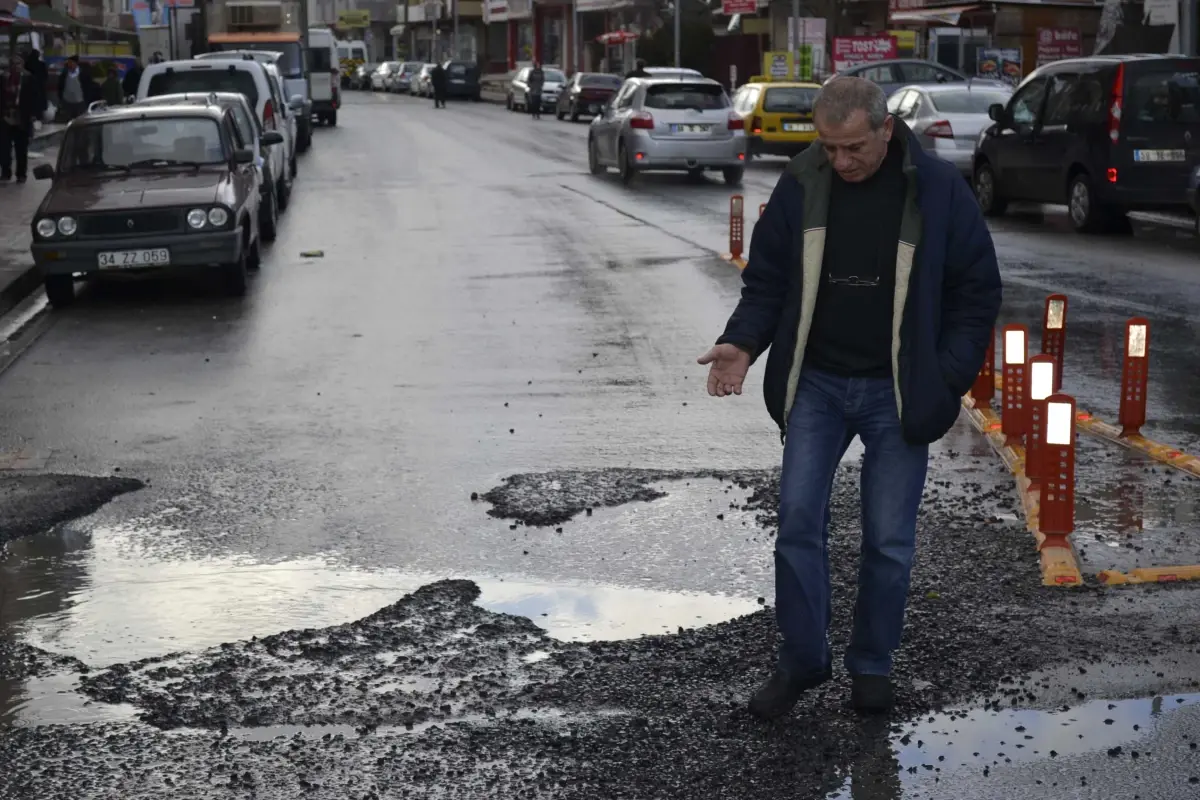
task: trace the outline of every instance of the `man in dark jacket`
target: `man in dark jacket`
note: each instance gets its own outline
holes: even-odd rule
[[[430,81],[434,99],[435,108],[444,108],[446,100],[447,80],[446,70],[442,64],[438,63],[431,71],[430,76]]]
[[[65,61],[58,80],[58,94],[67,122],[84,113],[88,104],[99,99],[100,92],[91,74],[90,66],[81,63],[77,56],[70,56]]]
[[[35,118],[40,119],[47,109],[48,101],[48,73],[46,63],[42,61],[40,52],[35,49],[31,49],[24,59],[25,70],[32,76],[36,98]]]
[[[122,88],[123,92],[126,97],[136,97],[140,80],[144,70],[141,59],[139,57],[126,73],[122,81]]]
[[[626,79],[631,78],[646,78],[651,77],[650,73],[645,69],[646,63],[644,59],[638,59],[635,65],[635,69],[628,72],[625,76]]]
[[[926,153],[905,125],[887,114],[884,92],[870,81],[844,76],[824,85],[813,106],[819,142],[791,161],[754,229],[740,301],[717,345],[698,360],[709,365],[708,392],[720,397],[741,393],[749,365],[770,348],[763,384],[767,408],[785,436],[775,557],[777,622],[783,639],[775,672],[750,700],[750,711],[766,719],[788,714],[804,692],[832,677],[832,654],[827,636],[831,601],[827,546],[832,481],[841,458],[856,434],[866,449],[861,468],[862,553],[852,634],[843,660],[852,682],[851,705],[863,712],[885,712],[892,706],[891,655],[900,643],[929,445],[943,436],[956,421],[961,401],[982,365],[1001,302],[1001,286],[994,246],[978,205],[955,167]]]
[[[14,53],[11,57],[7,72],[0,76],[0,180],[7,181],[13,178],[13,159],[15,154],[15,175],[19,183],[26,182],[28,149],[34,118],[38,112],[38,94],[35,78],[25,70],[23,60],[20,55]]]
[[[540,62],[535,62],[527,77],[527,90],[526,104],[530,113],[534,119],[541,119],[542,97],[545,81],[545,74]]]

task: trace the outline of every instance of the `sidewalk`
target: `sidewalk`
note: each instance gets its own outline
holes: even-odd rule
[[[32,262],[29,249],[31,233],[30,227],[34,213],[49,187],[49,183],[33,180],[32,171],[37,164],[50,163],[57,157],[57,146],[65,126],[47,125],[36,133],[30,145],[29,174],[26,184],[19,184],[12,181],[0,183],[0,250],[0,314],[4,314],[36,289],[40,281]]]

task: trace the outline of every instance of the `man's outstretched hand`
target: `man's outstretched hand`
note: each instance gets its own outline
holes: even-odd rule
[[[751,362],[750,354],[732,344],[718,344],[697,360],[700,365],[711,365],[707,385],[709,395],[721,397],[733,394],[741,395],[743,384]]]

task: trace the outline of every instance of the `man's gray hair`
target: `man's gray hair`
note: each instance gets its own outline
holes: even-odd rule
[[[862,110],[866,113],[871,130],[876,131],[883,126],[888,114],[885,95],[881,87],[874,83],[865,79],[852,76],[834,77],[820,89],[813,104],[814,116],[820,115],[823,121],[837,125],[843,125],[854,112]]]

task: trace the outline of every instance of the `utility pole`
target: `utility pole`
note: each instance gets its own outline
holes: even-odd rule
[[[579,28],[579,23],[578,0],[572,0],[572,27],[571,46],[572,58],[571,73],[581,71],[580,47],[581,45],[581,36]]]
[[[792,18],[788,28],[788,47],[792,60],[792,80],[800,80],[800,71],[798,54],[800,37],[800,17],[801,11],[800,0],[792,0],[791,11]]]
[[[675,68],[681,68],[681,30],[682,0],[674,0],[674,64]]]
[[[458,0],[450,0],[453,6],[453,43],[452,47],[453,51],[452,58],[456,59],[460,59],[459,20],[459,5]]]
[[[403,31],[402,36],[407,40],[411,39],[409,19],[409,12],[410,4],[409,0],[403,0],[404,4],[403,13]],[[413,60],[413,53],[411,48],[406,43],[404,56],[402,60],[407,61]]]
[[[305,52],[308,53],[310,44],[309,39],[309,27],[308,4],[309,0],[298,0],[299,10],[299,20],[301,39]],[[306,69],[308,65],[303,65]]]

